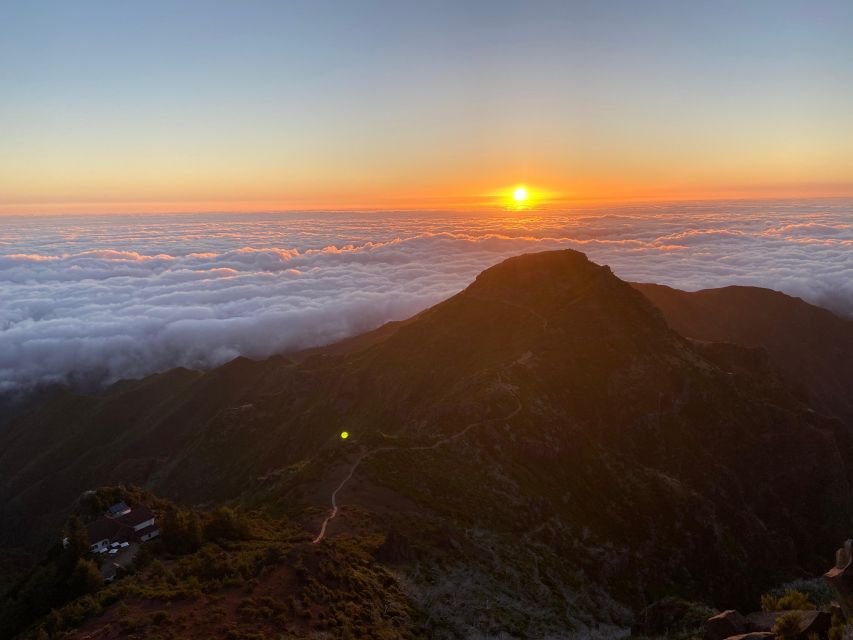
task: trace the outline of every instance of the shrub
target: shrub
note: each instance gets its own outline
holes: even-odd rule
[[[778,617],[772,629],[779,640],[795,640],[798,636],[801,623],[801,614],[796,611],[790,611]]]
[[[832,614],[830,630],[828,630],[827,637],[828,640],[842,640],[846,625],[846,621],[843,615],[840,611],[836,611]]]
[[[798,579],[778,586],[766,592],[772,596],[778,598],[782,597],[787,591],[798,591],[808,596],[808,600],[813,603],[818,607],[829,604],[834,598],[834,594],[826,581],[821,578],[814,579]]]
[[[103,578],[97,564],[91,560],[80,558],[77,562],[76,566],[70,580],[70,586],[73,592],[77,594],[84,594],[96,591],[103,584]]]
[[[761,606],[763,611],[783,611],[806,610],[812,610],[817,608],[815,604],[810,600],[808,595],[800,591],[789,589],[784,592],[781,596],[775,596],[771,593],[764,594],[761,598]]]
[[[213,511],[211,520],[207,524],[204,529],[204,537],[211,541],[224,540],[244,540],[250,538],[250,528],[249,524],[245,518],[232,509],[227,507],[220,507]]]
[[[199,549],[203,542],[202,532],[198,514],[191,512],[183,512],[173,507],[167,510],[163,520],[161,536],[166,549],[171,553],[179,555],[191,553]]]

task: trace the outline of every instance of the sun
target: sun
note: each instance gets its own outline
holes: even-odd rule
[[[554,192],[546,191],[526,183],[517,182],[513,185],[507,185],[488,194],[491,199],[491,204],[495,205],[504,210],[518,212],[535,210],[548,203]]]

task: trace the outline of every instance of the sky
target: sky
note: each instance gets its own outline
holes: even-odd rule
[[[0,214],[321,209],[458,209],[501,206],[514,185],[527,184],[538,207],[588,200],[656,200],[853,195],[853,2],[660,2],[529,2],[502,0],[455,2],[283,2],[244,1],[44,2],[1,2],[0,40]]]

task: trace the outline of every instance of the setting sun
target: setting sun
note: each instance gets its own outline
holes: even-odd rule
[[[530,186],[529,184],[517,184],[505,187],[494,191],[489,195],[493,203],[503,208],[514,211],[526,210],[534,208],[539,208],[551,202],[558,194],[553,191]]]

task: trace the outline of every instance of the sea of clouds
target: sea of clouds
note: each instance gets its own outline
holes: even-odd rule
[[[575,248],[627,280],[662,283],[688,290],[736,284],[756,285],[780,290],[853,317],[853,200],[815,200],[807,201],[705,203],[587,208],[563,212],[226,214],[0,218],[0,391],[13,392],[45,383],[93,384],[140,376],[178,366],[207,369],[241,355],[258,358],[331,342],[411,315],[463,289],[483,269],[513,254],[559,248]]]

